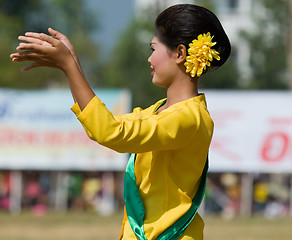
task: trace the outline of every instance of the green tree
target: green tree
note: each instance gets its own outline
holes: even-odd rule
[[[154,28],[154,19],[160,12],[162,6],[160,2],[156,2],[156,4],[136,17],[121,36],[113,52],[112,53],[108,63],[105,67],[105,71],[101,85],[105,87],[109,87],[126,88],[130,89],[133,95],[133,105],[138,106],[145,107],[159,99],[166,96],[166,90],[152,85],[150,71],[151,73],[150,65],[147,60],[151,53],[150,51],[149,44],[153,36]],[[214,72],[212,71],[202,78],[200,86],[204,88],[237,88],[238,71],[236,67],[231,60],[229,62]],[[211,8],[213,6],[211,1],[203,1],[202,3],[207,4],[206,7]]]
[[[56,84],[59,86],[65,85],[65,78],[62,72],[47,68],[36,69],[23,73],[19,69],[28,63],[11,63],[8,56],[13,52],[15,52],[15,48],[18,44],[17,37],[27,31],[47,32],[48,27],[52,27],[66,34],[72,42],[85,68],[85,73],[90,73],[94,67],[94,63],[98,62],[98,47],[92,39],[91,33],[97,24],[97,20],[93,12],[87,8],[84,0],[78,0],[74,1],[66,0],[54,0],[50,1],[42,0],[38,1],[28,0],[24,1],[20,0],[0,0],[0,35],[1,39],[0,52],[0,87],[28,89],[43,88],[47,87],[52,84]]]
[[[240,88],[238,83],[239,75],[238,69],[235,63],[235,62],[231,56],[229,60],[227,60],[225,64],[222,66],[218,68],[212,69],[206,74],[201,77],[199,82],[199,86],[200,88],[219,89],[236,89]]]
[[[153,86],[152,81],[150,65],[147,60],[151,53],[149,45],[153,37],[154,24],[150,14],[143,17],[135,18],[121,36],[109,59],[107,66],[105,66],[104,80],[103,86],[107,87],[122,88],[126,88],[130,89],[133,95],[133,105],[138,106],[145,107],[166,95],[164,89]]]
[[[236,89],[240,88],[238,83],[239,77],[239,71],[232,54],[231,55],[230,57],[224,65],[219,68],[216,68],[211,70],[206,74],[202,76],[199,82],[199,84],[200,88],[219,89]],[[221,4],[216,2],[215,0],[201,0],[199,1],[199,5],[200,5],[210,10],[216,14],[217,13],[216,8],[217,4]]]
[[[288,84],[287,77],[287,44],[289,20],[289,0],[284,0],[280,1],[276,0],[259,0],[254,7],[253,17],[255,24],[255,30],[243,31],[242,35],[249,43],[251,52],[250,65],[252,69],[252,77],[250,80],[250,84],[249,88],[260,89],[287,89]]]

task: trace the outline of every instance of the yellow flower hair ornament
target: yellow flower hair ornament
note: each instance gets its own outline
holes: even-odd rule
[[[213,59],[220,60],[219,52],[213,49],[210,48],[217,44],[215,43],[217,42],[212,42],[212,40],[213,36],[210,35],[210,31],[206,34],[200,34],[197,39],[195,39],[189,44],[188,55],[186,58],[186,62],[184,64],[186,68],[186,73],[190,73],[191,77],[196,77],[196,76],[200,77],[207,66],[210,66]]]

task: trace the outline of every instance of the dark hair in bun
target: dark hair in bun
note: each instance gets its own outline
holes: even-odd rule
[[[175,49],[180,44],[184,44],[188,50],[189,44],[201,34],[210,32],[211,36],[214,36],[212,41],[217,44],[211,48],[219,52],[220,60],[215,60],[211,63],[211,67],[219,67],[223,65],[229,57],[231,52],[231,47],[230,42],[219,20],[216,15],[206,8],[191,4],[179,4],[170,7],[163,11],[157,18],[155,24],[155,36],[171,50]]]

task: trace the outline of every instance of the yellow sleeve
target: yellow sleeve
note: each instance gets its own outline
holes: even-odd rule
[[[125,152],[138,153],[158,150],[175,149],[185,144],[196,132],[200,120],[196,111],[200,111],[198,108],[178,107],[174,107],[164,110],[159,115],[149,114],[139,108],[135,109],[133,113],[114,117],[112,114],[100,100],[96,95],[89,103],[83,111],[76,110],[76,106],[71,107],[84,127],[89,137],[93,140],[107,147],[119,152]]]
[[[71,107],[71,109],[73,112],[77,117],[81,114],[81,110],[77,102]],[[85,125],[81,122],[82,125],[84,129],[89,137],[90,138],[92,138],[91,132],[89,131]]]

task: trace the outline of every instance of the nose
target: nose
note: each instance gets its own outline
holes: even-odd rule
[[[151,65],[151,56],[152,56],[151,54],[148,58],[148,61]]]

